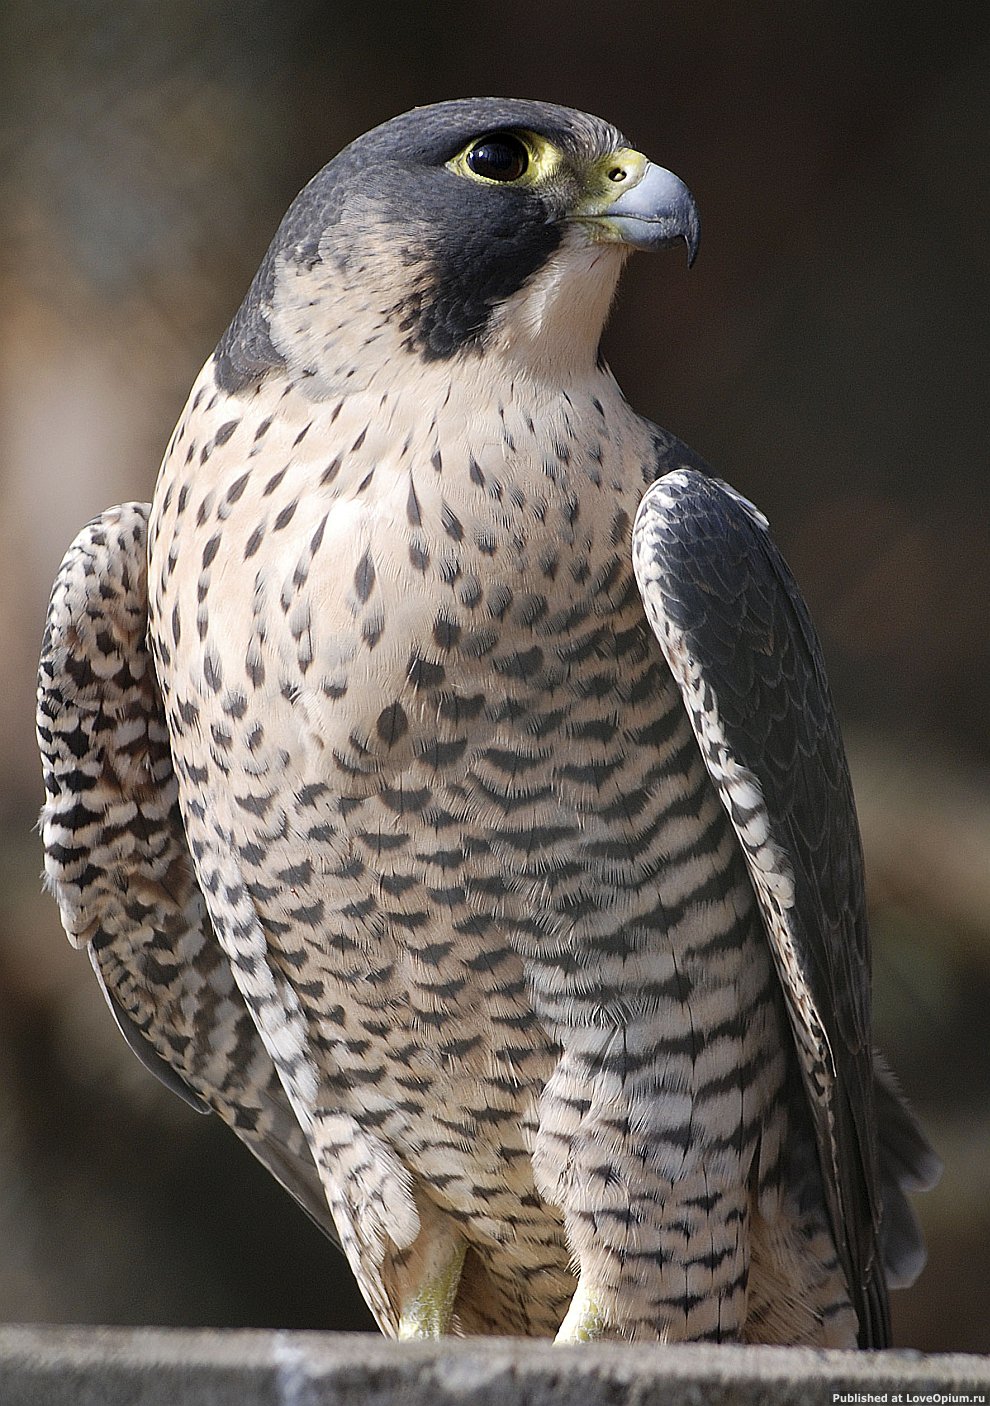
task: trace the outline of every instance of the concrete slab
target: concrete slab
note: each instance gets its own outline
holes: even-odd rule
[[[920,1406],[924,1403],[985,1402],[990,1398],[990,1358],[958,1355],[935,1356],[899,1351],[860,1354],[786,1349],[691,1346],[662,1348],[603,1345],[563,1348],[540,1342],[485,1338],[399,1345],[374,1336],[284,1332],[0,1326],[0,1406],[802,1406]]]

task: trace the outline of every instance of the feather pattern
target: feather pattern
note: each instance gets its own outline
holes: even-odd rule
[[[37,724],[47,799],[41,817],[47,882],[57,900],[65,930],[75,945],[87,947],[109,1006],[129,1045],[160,1080],[200,1111],[215,1110],[330,1238],[337,1237],[307,1144],[213,932],[193,871],[180,815],[166,722],[145,641],[147,622],[146,560],[148,504],[127,503],[106,511],[80,532],[65,556],[52,592],[41,655]]]
[[[917,1164],[922,1181],[928,1166],[916,1133],[898,1182],[881,1168],[878,1114],[883,1112],[885,1128],[911,1121],[887,1082],[879,1098],[870,1035],[870,965],[861,846],[847,763],[825,674],[821,649],[805,603],[758,510],[729,486],[688,469],[661,477],[644,496],[634,527],[634,564],[648,618],[680,687],[703,757],[741,844],[783,987],[814,1125],[831,1224],[859,1321],[861,1345],[882,1348],[889,1340],[889,1314],[881,1242],[886,1184],[889,1208]],[[898,1230],[904,1256],[916,1264],[921,1237],[904,1222]]]

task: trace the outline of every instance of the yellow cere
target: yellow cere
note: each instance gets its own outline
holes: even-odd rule
[[[620,196],[637,185],[643,176],[649,163],[643,154],[631,148],[620,148],[596,161],[589,171],[585,188],[587,193],[575,213],[591,216],[602,214]]]

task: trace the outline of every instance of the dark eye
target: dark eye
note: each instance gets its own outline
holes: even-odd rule
[[[499,182],[510,182],[518,180],[526,171],[529,163],[529,153],[524,143],[512,134],[500,134],[481,139],[466,154],[466,163],[474,174],[486,179]]]

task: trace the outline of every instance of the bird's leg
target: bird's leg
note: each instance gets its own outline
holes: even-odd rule
[[[579,1148],[574,1163],[578,1173],[569,1189],[570,1203],[564,1210],[565,1228],[579,1270],[577,1287],[557,1335],[557,1342],[572,1343],[606,1339],[670,1342],[694,1340],[731,1341],[739,1339],[745,1319],[749,1256],[749,1188],[732,1163],[720,1177],[712,1159],[701,1161],[676,1179],[649,1165],[640,1142],[631,1138],[625,1147],[597,1142]],[[589,1174],[595,1167],[607,1169],[608,1180]]]
[[[604,1336],[607,1322],[600,1299],[582,1275],[555,1340],[559,1344],[569,1344],[593,1341]]]
[[[568,1222],[569,1238],[576,1247],[580,1269],[578,1285],[555,1340],[561,1344],[607,1339],[670,1342],[701,1340],[728,1342],[740,1340],[746,1316],[749,1251],[748,1189],[744,1184],[719,1188],[701,1169],[696,1176],[675,1182],[643,1174],[647,1195],[628,1197],[625,1207],[598,1194],[600,1203],[593,1217],[586,1211]]]
[[[397,1335],[400,1339],[437,1338],[446,1334],[449,1330],[466,1250],[465,1240],[446,1218],[418,1195],[416,1199],[421,1223],[420,1234],[404,1256],[393,1262],[398,1282],[397,1304],[399,1312]]]
[[[448,1333],[466,1249],[462,1241],[445,1262],[439,1262],[434,1273],[422,1280],[417,1289],[403,1303],[400,1315],[397,1336],[401,1339],[436,1338]]]

